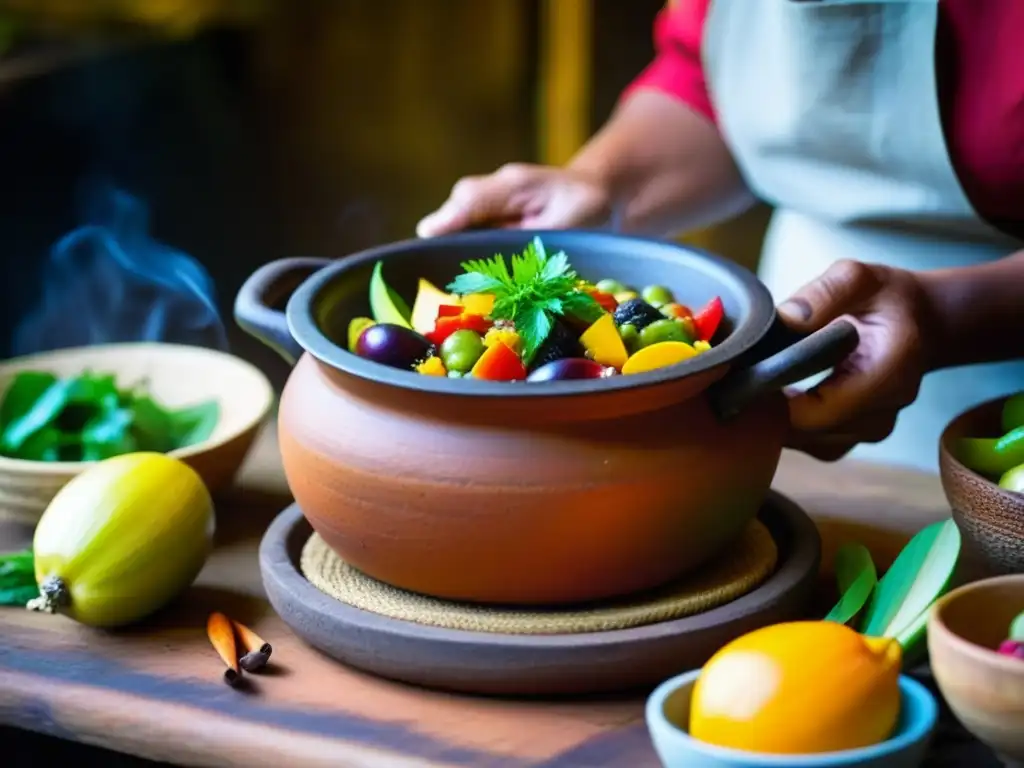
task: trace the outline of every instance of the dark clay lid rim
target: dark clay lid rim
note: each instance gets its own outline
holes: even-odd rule
[[[428,240],[410,239],[365,250],[326,266],[305,280],[288,301],[286,312],[289,329],[295,340],[311,355],[326,365],[366,380],[415,391],[448,395],[510,398],[594,395],[663,384],[729,364],[759,342],[771,326],[775,316],[774,304],[770,293],[757,277],[744,267],[698,248],[668,240],[622,235],[590,230],[490,230],[466,232]],[[434,249],[500,242],[497,248],[503,249],[527,242],[534,237],[556,237],[583,241],[613,238],[620,244],[631,244],[647,252],[643,258],[668,260],[672,253],[699,256],[698,267],[718,274],[721,280],[735,282],[747,304],[746,317],[736,325],[728,337],[710,350],[681,363],[639,374],[598,379],[549,382],[534,386],[523,382],[495,382],[427,376],[383,365],[360,357],[333,343],[318,329],[313,310],[324,289],[340,275],[362,265],[429,244]]]

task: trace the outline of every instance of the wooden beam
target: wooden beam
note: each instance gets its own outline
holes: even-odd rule
[[[554,165],[565,164],[589,137],[590,129],[592,57],[591,59],[593,0],[541,0],[540,51],[540,95],[538,135],[541,162]]]

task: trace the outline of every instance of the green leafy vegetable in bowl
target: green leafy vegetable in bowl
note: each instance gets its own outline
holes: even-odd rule
[[[50,372],[26,371],[15,376],[0,403],[0,455],[18,459],[49,462],[66,461],[96,461],[123,454],[139,451],[167,452],[203,441],[211,435],[220,417],[219,403],[211,400],[180,409],[167,408],[156,401],[142,384],[121,389],[113,375],[86,372],[76,377],[60,378]]]

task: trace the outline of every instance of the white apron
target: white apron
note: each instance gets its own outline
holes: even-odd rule
[[[759,275],[779,302],[839,259],[848,258],[916,270],[975,264],[1005,256],[1024,246],[981,221],[966,197],[951,164],[940,119],[934,62],[939,0],[712,0],[704,32],[703,51],[705,72],[723,132],[752,191],[776,208],[764,245]],[[850,456],[936,471],[939,434],[953,416],[978,402],[1024,389],[1023,361],[940,371],[926,376],[917,401],[902,412],[893,435],[882,443],[860,445]]]

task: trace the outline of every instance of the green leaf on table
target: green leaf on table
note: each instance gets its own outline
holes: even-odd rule
[[[837,583],[840,599],[824,619],[842,624],[848,624],[860,614],[870,599],[878,582],[877,572],[870,553],[867,548],[859,544],[845,544],[838,549],[835,560],[835,567]]]
[[[879,582],[861,624],[861,633],[870,636],[896,638],[908,655],[922,639],[928,611],[934,602],[947,591],[956,568],[961,548],[960,531],[951,519],[928,526],[911,539]]]
[[[34,571],[34,558],[30,551],[0,555],[0,606],[23,606],[39,594]]]
[[[1002,411],[1002,428],[1004,432],[1010,432],[1016,428],[1024,426],[1024,392],[1011,397],[1004,403]]]
[[[26,573],[34,575],[34,557],[31,551],[26,550],[19,552],[11,553],[0,555],[0,585],[5,584],[4,580],[13,577],[17,577]]]
[[[0,607],[24,607],[30,601],[40,596],[39,588],[34,583],[7,588],[0,587]]]

